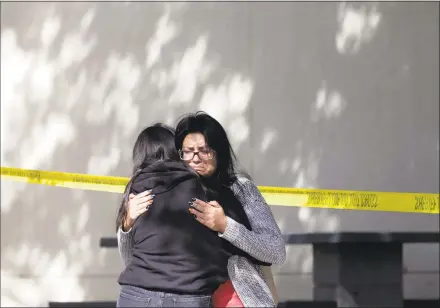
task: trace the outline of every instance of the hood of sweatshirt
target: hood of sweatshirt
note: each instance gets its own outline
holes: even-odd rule
[[[135,175],[132,183],[131,190],[134,194],[138,194],[147,190],[152,190],[152,193],[156,195],[167,191],[187,180],[198,177],[195,172],[191,171],[183,162],[175,161],[157,161],[144,168]]]

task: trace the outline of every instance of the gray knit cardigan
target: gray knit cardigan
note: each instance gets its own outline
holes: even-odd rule
[[[218,235],[228,241],[238,248],[259,260],[273,264],[283,264],[286,258],[286,253],[285,246],[281,232],[270,209],[255,184],[250,180],[241,177],[237,182],[232,185],[232,190],[242,205],[251,225],[252,231],[250,231],[243,225],[227,216],[227,224],[225,232]],[[256,265],[244,257],[235,255],[229,258],[228,263],[228,269],[229,277],[237,293],[245,307],[275,307],[275,303],[260,266]],[[117,233],[119,251],[125,266],[131,261],[134,242],[131,230],[124,232],[120,227]]]

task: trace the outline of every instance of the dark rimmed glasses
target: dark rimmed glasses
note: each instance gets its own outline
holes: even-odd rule
[[[206,149],[204,150],[197,151],[183,150],[179,150],[179,155],[181,160],[187,161],[191,161],[195,156],[196,154],[202,160],[210,160],[214,158],[214,151],[210,149]]]

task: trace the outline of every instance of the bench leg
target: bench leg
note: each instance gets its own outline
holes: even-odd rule
[[[382,307],[403,307],[403,292],[402,281],[403,277],[402,254],[402,243],[336,243],[334,244],[315,244],[313,249],[314,265],[314,300],[331,300],[336,302],[338,307],[359,307],[363,308]]]

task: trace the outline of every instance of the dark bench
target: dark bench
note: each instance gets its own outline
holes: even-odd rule
[[[339,233],[310,233],[290,234],[284,236],[286,245],[305,244],[311,244],[313,248],[313,259],[314,303],[335,303],[335,307],[404,307],[403,288],[403,243],[440,243],[440,233],[430,232],[342,232]],[[117,247],[117,237],[105,237],[100,239],[100,247],[111,248]]]
[[[102,248],[114,248],[118,247],[117,238],[115,237],[102,237],[104,238],[100,238],[100,241],[99,246]]]
[[[403,243],[440,243],[440,233],[428,232],[415,233],[411,232],[342,232],[340,233],[318,233],[292,234],[285,236],[286,245],[301,244],[311,244],[313,248],[313,262],[314,300],[321,301],[335,301],[338,307],[403,307],[404,303],[403,292]]]

